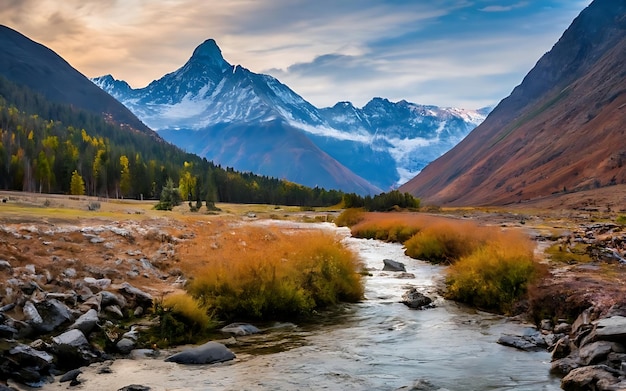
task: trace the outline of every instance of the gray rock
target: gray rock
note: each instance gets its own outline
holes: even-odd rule
[[[579,356],[581,360],[584,365],[589,365],[596,364],[600,362],[605,360],[610,352],[612,351],[613,343],[608,341],[597,341],[584,346],[579,349]]]
[[[47,333],[53,331],[66,322],[72,321],[73,317],[70,310],[66,305],[55,299],[49,299],[34,304],[38,312],[41,316],[42,320],[42,324],[35,324],[35,327],[41,332]]]
[[[534,329],[529,328],[524,335],[503,335],[498,339],[497,343],[506,346],[513,347],[518,349],[527,351],[542,350],[546,348],[546,344],[540,332]]]
[[[127,303],[123,296],[107,291],[100,291],[96,296],[101,296],[100,306],[105,307],[111,305],[117,305],[122,308],[126,307]]]
[[[37,310],[33,302],[28,301],[24,304],[23,309],[24,319],[29,323],[33,325],[40,325],[43,323],[43,319]]]
[[[126,282],[124,282],[119,289],[120,293],[130,300],[134,301],[138,305],[147,308],[152,307],[153,302],[153,298],[150,294],[143,291],[137,288]]]
[[[203,345],[180,352],[170,356],[165,359],[166,362],[175,362],[181,364],[207,364],[228,361],[235,358],[235,354],[225,346],[216,342],[210,341]]]
[[[119,389],[116,391],[150,391],[151,389],[150,387],[141,385],[133,384],[126,386]]]
[[[14,339],[19,331],[15,328],[7,325],[1,324],[0,325],[0,338],[9,339]]]
[[[119,352],[126,355],[130,353],[135,347],[137,343],[133,340],[129,338],[122,338],[116,343],[116,347]]]
[[[558,341],[557,342],[554,347],[551,354],[552,360],[555,360],[567,357],[571,353],[572,349],[572,344],[571,344],[569,336],[565,336]]]
[[[77,377],[83,372],[79,369],[74,369],[67,372],[63,375],[60,377],[59,382],[77,381]]]
[[[383,259],[384,266],[382,270],[387,271],[406,272],[406,270],[405,265],[401,262],[396,261],[389,259]]]
[[[565,376],[573,370],[582,366],[581,362],[577,355],[577,353],[573,353],[566,357],[561,359],[556,360],[551,362],[551,368],[550,372],[556,375]]]
[[[81,331],[86,335],[90,333],[97,324],[99,319],[97,311],[94,309],[90,309],[78,318],[69,328],[72,329],[77,329]]]
[[[256,334],[262,332],[258,328],[252,325],[244,323],[232,323],[222,328],[221,331],[227,333],[233,334],[238,336]]]
[[[108,288],[111,284],[111,279],[107,278],[96,279],[92,277],[86,277],[83,279],[86,285],[90,287],[95,288],[100,291],[100,290],[104,290]]]
[[[110,314],[119,319],[122,319],[124,316],[119,306],[117,305],[109,305],[104,308],[104,311]]]
[[[53,356],[48,353],[44,351],[37,350],[27,345],[20,344],[16,346],[9,350],[8,355],[15,361],[19,363],[27,362],[34,366],[39,367],[44,367],[50,365],[53,361]]]
[[[58,336],[52,338],[53,343],[58,346],[60,345],[64,345],[77,348],[89,346],[89,343],[82,331],[76,329],[72,329]]]
[[[432,299],[426,296],[421,293],[414,287],[409,290],[403,294],[401,302],[409,307],[413,309],[422,309],[426,308],[431,305]]]
[[[11,264],[7,261],[3,259],[1,260],[0,261],[0,271],[11,271],[12,269]]]
[[[559,334],[566,334],[571,332],[572,328],[572,327],[570,324],[566,323],[558,323],[554,328],[554,333]]]
[[[620,316],[612,316],[614,317],[600,319],[596,323],[596,335],[597,339],[609,341],[626,342],[626,317]]]

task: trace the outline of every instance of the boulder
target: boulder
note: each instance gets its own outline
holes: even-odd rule
[[[383,259],[384,266],[383,269],[384,271],[405,272],[406,272],[406,270],[405,265],[401,262],[396,261],[389,259]]]
[[[93,329],[97,324],[99,319],[97,311],[94,309],[90,309],[78,318],[68,329],[77,329],[83,332],[83,334],[88,335]]]
[[[38,350],[26,345],[18,344],[9,350],[6,354],[7,361],[1,360],[5,362],[0,367],[0,376],[5,379],[10,377],[19,382],[32,387],[40,387],[43,383],[48,382],[50,368],[53,362],[53,356],[43,351]]]
[[[151,308],[153,303],[153,299],[151,295],[133,286],[127,282],[123,282],[118,290],[118,291],[128,299],[133,302],[137,305],[146,308]]]
[[[431,305],[432,299],[426,296],[421,293],[414,287],[409,290],[403,294],[401,302],[409,307],[413,309],[422,309],[426,308]]]
[[[561,382],[561,388],[566,391],[601,390],[611,390],[613,385],[619,382],[619,380],[616,371],[605,365],[595,365],[593,366],[587,366],[579,368],[573,370],[564,377]]]
[[[213,341],[210,341],[200,346],[183,351],[170,356],[165,359],[166,362],[173,362],[181,364],[208,364],[222,362],[231,360],[235,358],[235,354],[224,345]]]
[[[605,360],[610,352],[614,349],[612,349],[614,343],[607,341],[597,341],[584,346],[579,349],[579,356],[581,360],[584,365],[590,365],[599,363]]]
[[[612,316],[614,317],[600,319],[596,323],[596,338],[600,340],[622,342],[626,342],[626,317],[620,316]]]
[[[79,369],[73,369],[63,374],[59,380],[61,383],[70,381],[73,382],[77,381],[77,377],[83,372]]]
[[[128,338],[123,337],[123,338],[119,340],[116,344],[116,349],[122,354],[126,355],[128,354],[135,348],[136,344],[135,340]]]
[[[55,299],[49,299],[34,304],[43,321],[42,325],[37,323],[36,328],[41,332],[47,333],[53,331],[63,324],[72,320],[73,317],[68,306],[61,302]]]
[[[240,336],[245,335],[256,334],[262,332],[258,328],[252,325],[244,323],[232,323],[224,327],[220,330],[223,332],[232,334]]]
[[[532,328],[529,328],[524,335],[510,335],[506,334],[501,336],[496,342],[502,345],[512,347],[522,350],[527,351],[544,350],[547,346],[547,345],[541,333],[536,330]]]
[[[89,346],[89,343],[82,331],[75,329],[71,329],[60,335],[52,338],[53,343],[56,345],[65,345],[73,347],[84,347]]]

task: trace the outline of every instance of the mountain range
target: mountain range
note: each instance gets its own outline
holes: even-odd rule
[[[510,95],[499,103],[483,123],[451,150],[431,163],[413,179],[399,189],[422,198],[424,202],[443,205],[500,205],[530,201],[557,195],[626,183],[626,147],[624,140],[626,117],[626,8],[625,1],[595,0],[577,17],[550,51],[543,56]]]
[[[309,186],[338,189],[359,194],[374,194],[389,190],[410,179],[428,163],[455,145],[485,118],[489,109],[469,110],[418,105],[404,101],[394,103],[382,98],[374,98],[362,108],[356,108],[349,102],[341,102],[332,107],[318,109],[273,77],[252,72],[241,66],[228,64],[214,40],[209,39],[196,48],[186,64],[143,88],[133,89],[126,82],[107,75],[92,79],[94,83],[115,97],[162,137],[186,150],[223,165],[231,166],[237,169],[286,179]]]

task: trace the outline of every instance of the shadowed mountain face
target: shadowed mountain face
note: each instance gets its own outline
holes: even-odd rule
[[[373,194],[389,190],[411,178],[428,163],[456,144],[486,117],[484,112],[413,104],[405,101],[394,103],[382,98],[374,98],[363,108],[355,108],[350,102],[341,102],[330,108],[318,109],[273,77],[254,73],[240,66],[233,66],[226,61],[214,40],[210,39],[199,46],[185,65],[142,88],[133,89],[125,82],[108,75],[92,79],[95,83],[120,101],[168,141],[217,163],[265,175],[283,178],[310,186],[328,187],[361,194]]]
[[[67,104],[99,114],[103,114],[114,122],[151,135],[158,136],[144,124],[131,112],[119,102],[103,91],[54,52],[46,47],[33,41],[19,33],[5,26],[0,25],[0,74],[15,83],[24,85],[42,94],[49,100]]]
[[[519,86],[493,110],[487,119],[454,148],[430,164],[418,175],[399,189],[422,198],[426,203],[456,205],[500,205],[525,201],[556,194],[626,183],[626,57],[626,1],[596,0],[578,16],[551,50],[541,58]]]

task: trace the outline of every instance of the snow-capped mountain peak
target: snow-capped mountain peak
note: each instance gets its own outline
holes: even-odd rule
[[[474,128],[486,116],[476,111],[420,105],[402,100],[394,103],[383,97],[375,97],[362,108],[357,108],[350,102],[340,102],[329,108],[318,109],[274,77],[252,72],[240,65],[231,65],[223,58],[221,50],[213,39],[208,39],[195,49],[192,56],[181,68],[154,81],[144,88],[135,89],[109,75],[93,79],[95,83],[119,100],[149,126],[158,131],[169,141],[213,159],[218,158],[207,153],[216,146],[208,148],[180,138],[183,133],[188,137],[204,137],[200,133],[208,134],[219,129],[247,129],[246,135],[250,137],[251,129],[258,129],[259,145],[263,144],[260,139],[272,133],[273,138],[287,127],[300,133],[327,154],[380,189],[387,190],[399,185],[421,170],[424,166],[451,148]],[[249,151],[243,152],[233,144],[234,150],[229,152],[222,148],[219,155],[254,156]],[[255,172],[282,177],[282,174],[261,171]]]

